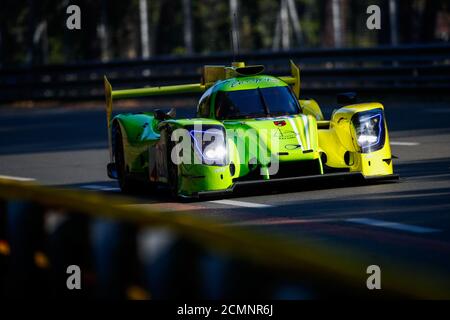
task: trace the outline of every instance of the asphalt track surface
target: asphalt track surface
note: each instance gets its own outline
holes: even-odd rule
[[[238,195],[229,198],[190,202],[176,202],[165,195],[146,192],[135,196],[136,206],[151,207],[171,212],[190,211],[197,215],[218,218],[227,224],[254,228],[267,234],[280,234],[294,239],[306,235],[311,239],[325,245],[329,244],[363,255],[367,264],[378,264],[383,272],[399,263],[415,270],[419,268],[431,273],[449,274],[450,266],[450,99],[437,97],[406,97],[398,96],[380,100],[385,104],[393,154],[399,158],[394,161],[394,169],[401,177],[400,182],[365,185],[314,185]],[[29,178],[43,184],[77,188],[110,194],[119,194],[117,182],[108,179],[105,168],[108,158],[104,111],[101,107],[87,108],[65,108],[42,109],[0,108],[0,175],[17,178]],[[324,114],[330,114],[333,107],[330,99],[326,99]],[[178,109],[178,116],[192,115],[193,109]]]

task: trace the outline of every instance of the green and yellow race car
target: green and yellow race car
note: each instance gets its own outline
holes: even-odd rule
[[[383,106],[379,103],[354,103],[351,96],[343,94],[340,108],[334,111],[330,120],[325,120],[320,108],[314,99],[300,99],[300,69],[291,61],[291,75],[283,77],[263,75],[264,66],[246,66],[241,62],[236,62],[229,66],[204,66],[201,83],[114,91],[105,76],[105,83],[110,161],[107,167],[109,177],[118,179],[121,189],[126,192],[133,190],[139,182],[144,181],[168,187],[174,195],[184,197],[195,197],[233,192],[237,189],[292,182],[307,183],[312,180],[354,177],[366,180],[394,179],[392,159]],[[118,99],[178,93],[197,93],[202,94],[197,107],[197,117],[190,119],[176,119],[174,109],[167,113],[157,110],[141,113],[112,115],[112,101]]]

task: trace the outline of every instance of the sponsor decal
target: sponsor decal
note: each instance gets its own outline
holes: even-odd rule
[[[278,127],[281,127],[286,125],[286,121],[284,120],[280,120],[282,121],[274,121],[274,125]]]
[[[259,78],[239,79],[234,80],[232,84],[231,83],[230,88],[233,88],[240,85],[251,84],[257,85],[258,84],[265,82],[270,82],[277,83],[278,81],[278,80],[268,77],[259,77]]]
[[[275,139],[276,138],[278,138],[281,140],[287,140],[292,139],[297,137],[298,133],[294,132],[296,131],[288,130],[283,130],[279,128],[274,134]]]

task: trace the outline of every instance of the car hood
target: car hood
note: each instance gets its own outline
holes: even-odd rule
[[[304,155],[318,150],[318,145],[317,124],[315,119],[311,116],[301,114],[301,115],[286,116],[270,118],[260,118],[230,121],[224,121],[224,125],[227,130],[228,139],[232,139],[235,144],[239,141],[246,141],[246,147],[257,145],[261,148],[266,148],[273,154],[281,155],[286,160],[297,160],[305,157]]]

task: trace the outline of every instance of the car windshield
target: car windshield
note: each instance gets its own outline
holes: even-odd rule
[[[256,89],[232,91],[219,91],[216,96],[215,109],[216,119],[222,120],[229,119],[264,117],[287,115],[297,114],[301,111],[297,100],[288,86],[281,87],[261,88]]]

